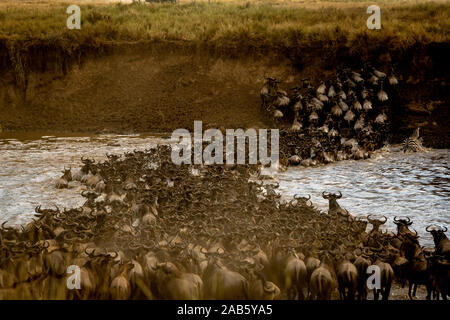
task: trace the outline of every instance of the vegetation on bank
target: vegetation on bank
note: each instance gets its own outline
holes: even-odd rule
[[[429,2],[375,1],[381,8],[382,30],[369,30],[366,25],[368,3],[352,0],[340,2],[318,0],[316,7],[308,0],[304,6],[296,2],[254,1],[248,2],[215,3],[197,2],[168,3],[94,4],[81,3],[81,30],[70,30],[66,27],[68,2],[42,1],[17,3],[7,1],[0,4],[0,74],[11,71],[17,88],[25,94],[28,83],[28,74],[32,71],[42,72],[51,70],[66,73],[73,63],[79,63],[85,55],[100,53],[112,46],[124,44],[161,42],[185,48],[205,48],[216,53],[235,56],[250,53],[264,54],[269,53],[288,57],[301,69],[310,58],[319,58],[327,63],[327,68],[334,67],[339,63],[356,63],[369,60],[382,63],[391,63],[390,55],[395,56],[396,63],[403,63],[403,69],[409,68],[412,63],[416,70],[432,69],[439,71],[450,42],[450,4],[443,2]],[[438,63],[431,66],[429,61],[433,61],[438,56]],[[417,57],[425,61],[415,61]]]
[[[44,40],[65,39],[75,41],[93,40],[100,41],[177,40],[212,44],[216,47],[230,48],[243,46],[271,48],[289,48],[304,43],[331,41],[355,41],[365,38],[381,41],[394,39],[397,46],[407,46],[415,42],[446,42],[450,40],[450,4],[432,2],[395,5],[382,2],[381,6],[382,22],[382,30],[368,30],[366,23],[368,16],[363,6],[337,8],[332,6],[315,9],[307,9],[294,4],[281,5],[274,3],[201,3],[162,4],[98,4],[94,5],[80,4],[82,12],[82,30],[70,30],[66,28],[66,8],[72,3],[61,3],[29,5],[0,5],[0,39],[21,40]]]

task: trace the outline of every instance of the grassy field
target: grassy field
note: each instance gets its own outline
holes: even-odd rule
[[[256,47],[291,47],[304,43],[317,41],[342,40],[356,41],[362,37],[382,41],[395,39],[399,46],[407,46],[415,42],[427,43],[431,41],[446,42],[450,41],[450,6],[449,2],[381,1],[364,2],[365,1],[305,1],[301,2],[259,1],[222,1],[211,3],[204,1],[191,2],[187,0],[177,4],[144,4],[98,3],[90,4],[86,1],[79,2],[82,12],[82,30],[70,30],[66,28],[66,8],[75,1],[67,3],[56,1],[1,2],[0,7],[0,39],[22,40],[27,39],[67,39],[75,41],[82,39],[93,39],[101,41],[177,40],[212,44],[217,47],[232,47],[237,48],[242,45]],[[368,30],[366,26],[368,15],[366,11],[367,5],[377,3],[381,6],[382,30]]]

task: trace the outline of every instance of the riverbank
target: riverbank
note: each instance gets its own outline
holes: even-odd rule
[[[394,138],[401,140],[417,126],[423,126],[422,134],[427,146],[448,147],[450,133],[445,121],[449,103],[449,74],[446,59],[450,52],[448,25],[450,6],[442,3],[406,4],[380,2],[383,12],[383,29],[374,31],[368,30],[365,25],[367,15],[360,5],[338,7],[325,5],[320,9],[305,8],[295,4],[213,4],[81,5],[83,16],[82,30],[70,31],[64,27],[67,16],[64,4],[49,5],[44,3],[34,6],[1,4],[0,9],[0,71],[2,75],[0,93],[0,125],[3,131],[29,131],[50,130],[62,132],[169,132],[177,128],[192,128],[194,120],[203,120],[205,127],[266,127],[270,125],[259,112],[259,90],[266,75],[272,75],[284,81],[282,86],[291,87],[305,77],[311,78],[315,84],[341,66],[358,68],[366,60],[383,69],[394,63],[400,79],[399,97],[401,105],[393,120]]]

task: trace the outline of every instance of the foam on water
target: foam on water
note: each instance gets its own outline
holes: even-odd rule
[[[422,237],[422,243],[432,245],[431,236],[425,232],[425,227],[429,224],[450,225],[450,173],[449,168],[450,150],[431,150],[425,153],[413,153],[407,154],[400,152],[397,145],[378,152],[370,159],[362,161],[343,161],[325,166],[313,168],[294,167],[278,174],[280,190],[285,198],[290,198],[296,194],[304,195],[311,194],[314,205],[326,212],[328,206],[327,201],[321,197],[322,191],[336,192],[340,190],[344,197],[338,202],[353,215],[379,214],[389,217],[388,229],[395,230],[395,225],[391,222],[394,216],[408,216],[414,221],[413,226]],[[31,139],[0,139],[0,222],[7,220],[9,225],[17,225],[29,221],[33,216],[35,206],[42,204],[43,208],[55,205],[68,208],[81,205],[85,199],[79,194],[84,187],[74,182],[70,184],[70,188],[59,190],[54,187],[55,178],[59,177],[64,167],[80,167],[80,156],[104,160],[107,154],[115,153],[120,154],[134,150],[144,150],[161,143],[169,143],[170,140],[148,135],[110,135],[59,137],[51,135],[44,136],[40,135]]]
[[[68,137],[42,136],[36,140],[0,139],[0,223],[8,219],[8,225],[17,225],[28,222],[33,216],[35,207],[41,204],[43,208],[56,205],[63,209],[82,205],[85,199],[80,194],[84,187],[77,182],[71,182],[68,189],[56,189],[54,185],[55,179],[62,175],[61,171],[66,167],[78,168],[81,164],[80,157],[93,158],[99,161],[106,159],[106,154],[120,154],[134,150],[143,150],[167,141],[155,136],[124,135],[118,136],[106,136]]]
[[[417,230],[422,239],[423,244],[432,245],[432,237],[424,230],[428,224],[449,225],[450,219],[450,172],[449,168],[450,150],[431,150],[425,153],[404,153],[397,151],[399,147],[395,146],[381,152],[376,153],[373,158],[362,161],[343,161],[317,168],[291,168],[279,175],[280,189],[284,195],[289,196],[296,194],[305,195],[310,194],[315,205],[324,211],[328,210],[328,201],[321,197],[323,191],[334,192],[341,191],[344,195],[338,202],[352,214],[356,216],[369,214],[384,215],[388,218],[387,229],[395,231],[396,227],[393,223],[394,216],[409,216],[413,222],[412,228]]]

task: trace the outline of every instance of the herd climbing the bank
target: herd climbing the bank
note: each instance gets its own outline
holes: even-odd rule
[[[392,101],[396,99],[398,80],[392,68],[389,74],[379,71],[369,64],[365,64],[358,72],[347,69],[339,69],[334,77],[330,80],[322,81],[315,87],[309,79],[303,79],[301,85],[293,88],[287,93],[278,86],[281,82],[272,77],[268,77],[260,92],[261,100],[261,110],[282,130],[281,141],[281,153],[290,164],[308,166],[348,159],[364,159],[369,157],[372,152],[386,144],[389,137],[389,116],[393,107]]]

